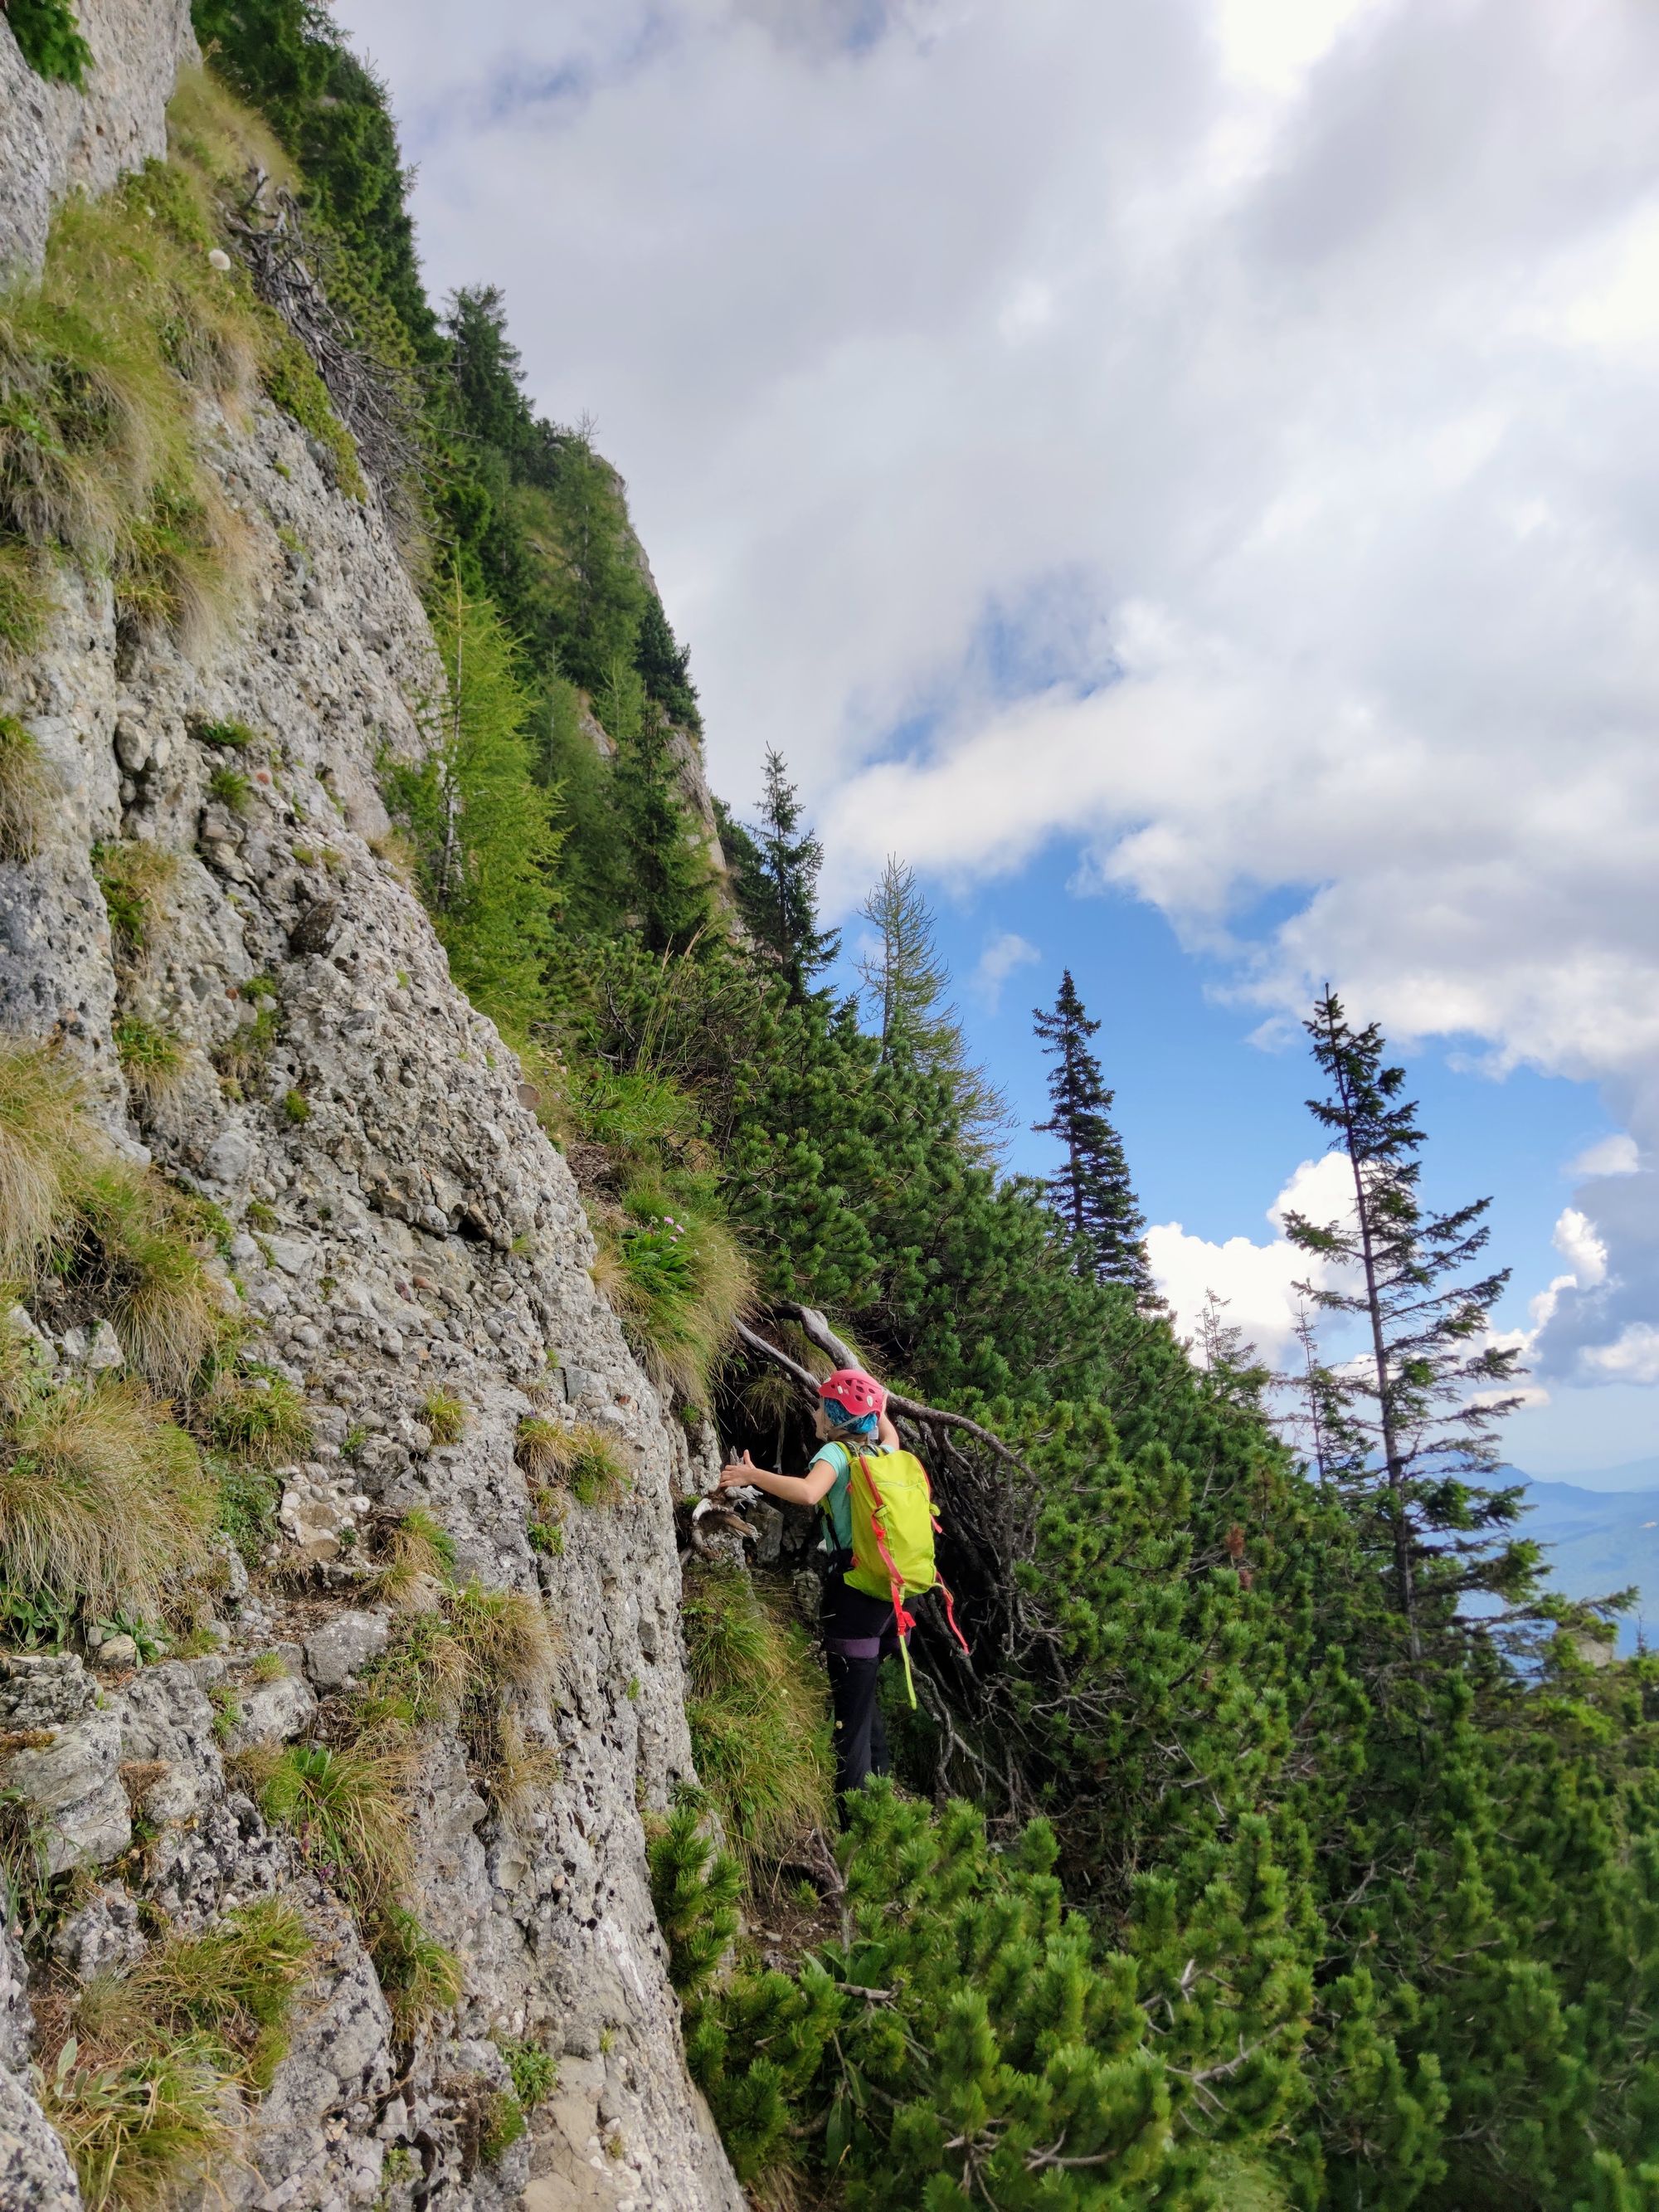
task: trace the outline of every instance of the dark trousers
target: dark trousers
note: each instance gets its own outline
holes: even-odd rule
[[[839,1571],[825,1580],[823,1625],[835,1725],[837,1801],[861,1787],[870,1774],[884,1775],[890,1771],[888,1747],[878,1698],[878,1682],[882,1660],[897,1650],[897,1636],[890,1602],[847,1587]]]

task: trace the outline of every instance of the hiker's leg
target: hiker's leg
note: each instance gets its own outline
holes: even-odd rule
[[[880,1661],[878,1651],[850,1653],[830,1647],[826,1655],[834,1715],[837,1797],[860,1788],[872,1770],[872,1730],[877,1718],[876,1688]]]
[[[890,1762],[884,1717],[878,1690],[879,1666],[879,1662],[876,1670],[878,1686],[872,1692],[870,1731],[870,1772],[878,1776],[887,1776],[890,1771]]]
[[[891,1771],[889,1748],[878,1688],[879,1662],[877,1670],[878,1688],[872,1698],[870,1736],[870,1771],[879,1776],[886,1776]],[[879,1649],[882,1661],[893,1656],[899,1646],[896,1630],[890,1625],[884,1631]]]

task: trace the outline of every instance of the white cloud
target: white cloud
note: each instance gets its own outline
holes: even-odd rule
[[[1041,958],[1040,951],[1016,932],[1002,932],[988,939],[974,971],[973,984],[976,995],[989,1010],[995,1011],[1000,1003],[1002,986],[1018,969],[1036,963]]]
[[[1626,1133],[1614,1133],[1605,1137],[1586,1149],[1570,1164],[1566,1172],[1577,1177],[1622,1176],[1637,1174],[1640,1168],[1640,1153],[1635,1139]]]
[[[1607,1249],[1588,1217],[1575,1207],[1565,1208],[1558,1218],[1552,1239],[1555,1248],[1570,1264],[1575,1285],[1582,1290],[1594,1288],[1606,1279],[1607,1269]]]
[[[1146,1233],[1147,1256],[1158,1287],[1173,1310],[1179,1334],[1196,1338],[1208,1292],[1226,1303],[1224,1322],[1238,1328],[1271,1364],[1282,1359],[1296,1330],[1298,1300],[1294,1286],[1300,1280],[1322,1286],[1332,1279],[1330,1268],[1282,1234],[1284,1215],[1293,1211],[1320,1224],[1352,1218],[1353,1189],[1346,1154],[1335,1152],[1300,1164],[1266,1213],[1279,1233],[1263,1244],[1240,1236],[1217,1243],[1188,1233],[1178,1221],[1152,1226]]]
[[[474,0],[461,43],[441,0],[337,0],[390,77],[421,172],[416,209],[434,284],[501,283],[538,401],[560,418],[596,413],[702,687],[714,781],[741,802],[779,732],[829,838],[831,896],[855,902],[877,848],[945,874],[992,875],[1056,842],[1224,957],[1271,1021],[1328,975],[1395,1041],[1471,1038],[1489,1063],[1597,1079],[1634,1144],[1659,1152],[1659,744],[1658,294],[1659,12],[1607,0]],[[1540,1352],[1564,1373],[1659,1309],[1659,1175],[1583,1164],[1604,1275],[1559,1287]],[[1284,921],[1251,933],[1261,894]]]
[[[1583,1364],[1593,1375],[1607,1381],[1653,1384],[1659,1383],[1659,1328],[1647,1322],[1629,1322],[1613,1343],[1591,1346],[1584,1352]]]

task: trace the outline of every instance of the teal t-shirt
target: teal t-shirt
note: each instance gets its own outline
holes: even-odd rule
[[[853,1547],[853,1530],[850,1502],[851,1470],[854,1456],[842,1442],[823,1443],[809,1464],[808,1474],[820,1462],[827,1462],[836,1470],[834,1482],[819,1505],[827,1522],[821,1540],[822,1549],[850,1552]],[[884,1455],[896,1448],[891,1444],[873,1443],[857,1456]]]

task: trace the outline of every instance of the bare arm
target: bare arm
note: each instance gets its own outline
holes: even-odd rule
[[[817,1506],[829,1492],[836,1478],[834,1468],[825,1462],[815,1464],[805,1477],[793,1477],[757,1468],[746,1451],[740,1462],[728,1464],[722,1468],[719,1486],[721,1491],[754,1486],[784,1502],[810,1508]]]

